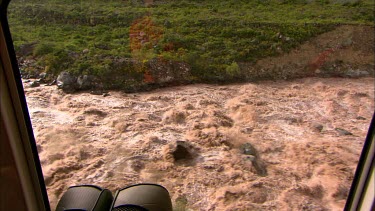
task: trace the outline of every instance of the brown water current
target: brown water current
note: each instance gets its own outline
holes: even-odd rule
[[[93,184],[108,188],[112,191],[134,183],[148,182],[161,184],[169,190],[176,210],[342,210],[345,202],[374,109],[374,78],[347,79],[343,78],[305,78],[291,81],[268,81],[224,86],[200,84],[160,89],[151,92],[127,94],[120,92],[109,92],[109,96],[95,95],[88,93],[65,94],[55,86],[43,86],[32,88],[25,84],[25,91],[52,209],[56,206],[58,200],[69,186],[80,184]]]

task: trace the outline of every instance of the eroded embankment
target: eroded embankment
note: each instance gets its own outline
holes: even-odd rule
[[[342,25],[329,32],[320,35],[306,42],[299,47],[286,54],[276,57],[272,57],[260,60],[255,64],[240,63],[241,69],[245,72],[245,76],[250,80],[263,79],[286,79],[310,76],[329,77],[353,77],[374,76],[374,69],[375,61],[374,52],[375,32],[373,26]]]

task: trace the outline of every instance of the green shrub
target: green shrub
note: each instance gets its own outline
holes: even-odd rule
[[[64,71],[68,71],[73,64],[74,64],[74,60],[69,56],[69,52],[66,50],[57,50],[59,51],[55,51],[53,54],[49,54],[44,57],[44,65],[48,67],[48,72],[54,75],[58,75],[60,72]]]
[[[55,51],[56,45],[53,43],[46,42],[48,43],[42,42],[44,43],[38,43],[35,48],[33,52],[33,56],[43,56],[51,53]]]
[[[232,64],[226,67],[226,74],[233,78],[237,77],[239,76],[241,72],[239,66],[236,62],[232,62]]]

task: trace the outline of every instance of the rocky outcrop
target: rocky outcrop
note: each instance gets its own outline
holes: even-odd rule
[[[96,77],[89,75],[82,75],[77,78],[77,89],[81,90],[85,90],[94,89],[98,88],[98,83],[96,79]]]
[[[94,90],[96,91],[101,88],[100,84],[95,76],[87,75],[81,75],[77,77],[67,72],[64,72],[60,73],[56,80],[56,82],[57,86],[65,92],[67,93],[71,93],[80,90]]]
[[[191,76],[191,70],[190,66],[186,63],[182,62],[166,60],[162,59],[153,59],[148,62],[149,68],[149,72],[150,74],[153,78],[155,83],[164,84],[180,84],[185,82],[188,81]]]
[[[35,42],[30,43],[24,44],[20,46],[18,51],[17,52],[18,55],[21,56],[27,56],[32,54],[37,43]]]
[[[66,72],[62,72],[57,78],[57,84],[58,88],[62,89],[63,91],[67,93],[71,93],[75,91],[76,91],[77,83],[77,78],[70,74],[71,73]]]

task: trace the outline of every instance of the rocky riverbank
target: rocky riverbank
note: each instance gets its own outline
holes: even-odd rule
[[[57,75],[47,74],[48,67],[38,66],[36,60],[24,55],[33,50],[32,45],[23,46],[18,52],[21,72],[24,78],[38,78],[48,82],[56,82],[63,91],[70,93],[77,91],[91,91],[96,93],[115,89],[130,92],[149,91],[157,88],[201,82],[205,82],[225,84],[236,82],[250,82],[266,80],[281,80],[308,77],[344,77],[348,78],[373,77],[375,60],[373,46],[375,36],[373,26],[341,25],[330,31],[313,38],[287,53],[283,53],[278,56],[260,59],[255,62],[239,62],[231,70],[236,77],[218,73],[217,80],[206,80],[193,74],[194,70],[191,65],[185,62],[168,60],[160,58],[156,58],[142,62],[134,58],[101,58],[111,60],[111,70],[102,76],[88,75],[78,75],[63,71]],[[280,34],[280,39],[287,39]]]

